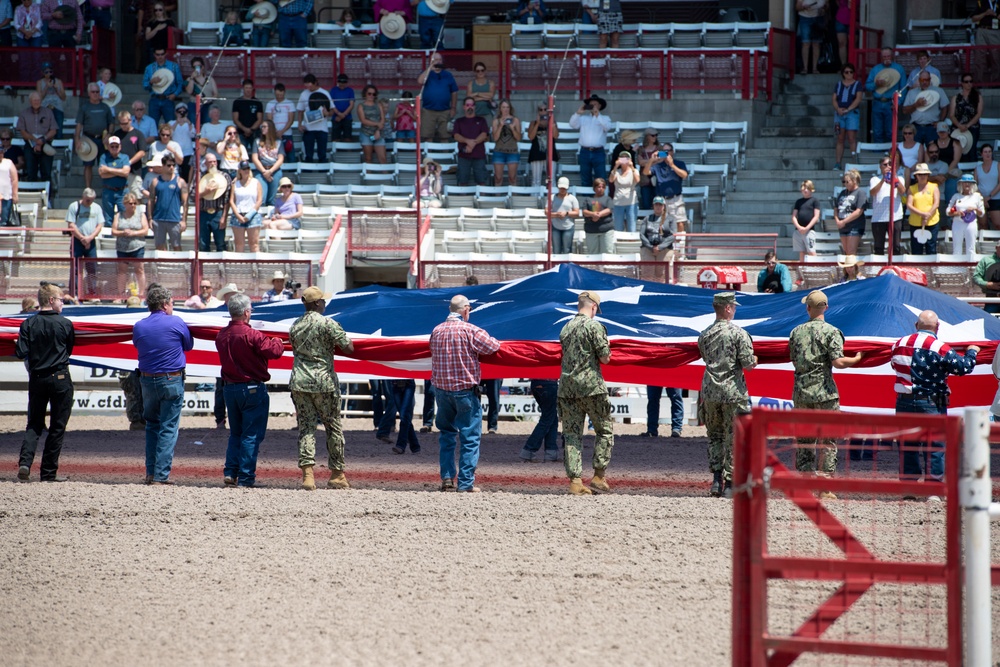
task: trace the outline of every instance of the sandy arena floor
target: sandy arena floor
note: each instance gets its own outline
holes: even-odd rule
[[[620,425],[609,475],[616,494],[584,498],[568,497],[562,464],[524,464],[516,458],[531,423],[501,422],[499,435],[484,436],[477,484],[486,492],[476,495],[438,493],[437,437],[421,434],[422,453],[396,456],[374,438],[369,420],[347,420],[348,491],[300,492],[293,419],[273,418],[260,456],[258,480],[268,488],[249,490],[220,488],[227,432],[213,430],[211,417],[183,418],[170,487],[143,486],[143,433],[123,430],[124,418],[72,417],[59,471],[72,479],[63,485],[15,482],[23,417],[0,417],[0,661],[5,665],[215,665],[237,661],[253,665],[289,664],[437,665],[445,663],[531,665],[589,664],[719,666],[730,664],[731,502],[708,498],[704,430],[687,429],[682,439],[636,437],[644,425]],[[834,502],[830,505],[882,554],[918,561],[939,546],[944,509],[931,503]],[[854,638],[885,630],[902,608],[910,608],[905,637],[939,638],[944,603],[940,592],[900,592],[889,587],[832,630]],[[776,507],[776,550],[832,553],[825,538],[817,539],[796,509]],[[798,624],[808,600],[823,598],[830,586],[776,585],[772,622],[781,629]],[[882,664],[834,659],[795,664]],[[319,483],[327,479],[325,468],[317,467]]]

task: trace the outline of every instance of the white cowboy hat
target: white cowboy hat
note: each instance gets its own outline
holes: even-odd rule
[[[380,21],[380,32],[388,39],[396,40],[402,37],[406,32],[406,23],[404,19],[397,14],[391,13],[384,16]]]
[[[103,98],[106,105],[113,108],[121,102],[122,96],[122,92],[116,84],[108,82],[104,85]]]
[[[201,198],[210,200],[215,198],[227,188],[228,184],[225,176],[219,171],[214,170],[203,175],[199,181],[199,191]],[[214,197],[205,196],[209,193],[214,193]]]
[[[153,92],[157,94],[162,94],[174,83],[174,74],[169,68],[159,68],[153,72],[151,78],[159,78],[159,83],[152,85]]]
[[[231,293],[240,294],[244,293],[237,287],[235,283],[228,283],[219,290],[216,295],[216,298],[225,301],[225,297]]]
[[[913,232],[913,237],[917,242],[922,244],[926,243],[930,240],[932,235],[930,231],[926,229],[921,228]]]
[[[940,96],[938,92],[934,90],[924,90],[916,96],[915,103],[918,110],[926,110],[936,106],[940,99]]]
[[[951,133],[951,137],[959,141],[961,145],[962,153],[967,153],[973,145],[973,136],[968,130],[964,131],[954,129]]]
[[[893,68],[885,68],[876,75],[876,86],[875,91],[879,93],[883,93],[897,85],[900,79],[899,72]]]
[[[450,0],[425,0],[427,7],[439,14],[443,14],[447,13],[450,4]]]
[[[838,265],[842,268],[861,266],[864,266],[864,261],[858,260],[856,255],[850,254],[852,255],[845,255],[843,262],[838,262]]]
[[[252,23],[258,25],[273,23],[277,18],[277,8],[270,2],[258,2],[249,8],[248,13],[252,18]],[[258,13],[262,13],[264,16],[258,16]]]
[[[272,277],[272,282],[276,280],[286,280],[286,276],[282,270],[275,270]]]
[[[936,74],[930,73],[930,83],[931,87],[935,87],[935,88],[940,86],[940,77]]]
[[[42,148],[42,152],[46,155],[51,157],[56,155],[56,151],[54,147],[47,143],[45,143]]]
[[[75,144],[75,153],[84,161],[90,161],[95,159],[98,155],[98,148],[95,142],[90,138],[84,135],[81,135],[80,141]]]

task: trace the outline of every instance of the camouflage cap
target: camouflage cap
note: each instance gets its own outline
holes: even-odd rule
[[[741,305],[736,300],[736,296],[735,292],[721,292],[715,294],[713,298],[713,306],[736,305]]]
[[[805,304],[809,307],[816,307],[820,305],[828,305],[828,299],[824,292],[820,290],[815,290],[810,292],[807,296],[801,299],[801,303]]]

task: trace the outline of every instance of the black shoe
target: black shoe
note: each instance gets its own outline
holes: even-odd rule
[[[376,436],[378,440],[382,442],[387,444],[391,444],[392,440],[390,436],[386,435],[387,436]]]
[[[731,480],[726,480],[724,486],[723,493],[723,497],[730,500],[733,496],[733,489]]]
[[[174,481],[164,480],[160,481],[154,480],[150,482],[150,485],[174,485]]]
[[[416,448],[411,448],[411,454],[419,454],[421,450],[421,448],[419,447],[414,447]]]
[[[223,480],[224,486],[228,487],[232,487],[237,485],[237,478],[230,476],[224,476]]]
[[[41,479],[42,482],[65,482],[69,481],[69,477],[62,476],[64,477],[56,476],[51,478]]]
[[[23,481],[29,481],[30,475],[30,470],[29,466],[20,466],[18,470],[17,476],[18,480]]]
[[[420,433],[428,433],[432,432],[432,427],[430,426],[422,426],[419,430]]]
[[[640,432],[639,437],[649,438],[652,437],[658,437],[656,433],[651,433],[653,432],[646,431],[646,432],[641,433]]]
[[[713,481],[711,486],[710,493],[711,497],[720,497],[722,494],[722,486],[723,484],[721,471],[714,473]]]
[[[673,438],[681,438],[681,432],[678,430],[673,430],[670,437]]]
[[[445,492],[455,491],[455,485],[453,479],[443,479],[441,484],[440,491]]]
[[[405,450],[395,446],[392,448],[392,452],[397,455],[401,455],[404,454]]]

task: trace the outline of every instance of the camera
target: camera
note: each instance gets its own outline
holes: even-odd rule
[[[656,154],[660,158],[666,158],[667,156],[667,152],[665,151],[660,151]]]
[[[433,172],[437,170],[437,166],[432,164],[430,165],[428,165],[428,170],[431,172]]]
[[[507,118],[504,122],[505,125],[509,125],[512,123],[512,119],[511,118]]]
[[[662,242],[662,237],[659,235],[655,235],[650,239],[650,243],[655,246],[659,246]]]
[[[549,114],[542,114],[541,113],[540,118],[542,121],[547,121],[549,118]]]
[[[302,288],[302,284],[298,282],[294,282],[286,279],[285,288],[292,291],[296,292]]]

